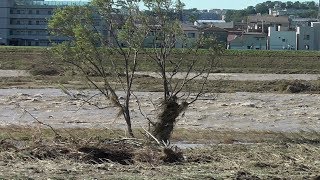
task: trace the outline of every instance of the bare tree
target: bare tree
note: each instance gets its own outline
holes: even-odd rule
[[[70,40],[55,46],[54,51],[63,61],[68,63],[77,68],[86,80],[104,96],[114,104],[119,110],[118,116],[123,115],[127,125],[128,133],[133,137],[132,125],[130,113],[130,101],[135,72],[138,64],[138,59],[145,35],[147,31],[141,27],[137,27],[135,21],[141,16],[137,2],[126,0],[121,1],[103,0],[94,0],[90,6],[72,6],[57,10],[49,23],[49,27],[54,35],[64,36]],[[122,102],[116,90],[117,86],[112,84],[115,80],[125,94]],[[102,85],[95,81],[95,77],[102,77]]]
[[[201,31],[196,39],[188,38],[183,29],[183,26],[179,20],[181,19],[181,14],[184,4],[179,0],[174,3],[172,0],[145,0],[144,2],[149,11],[153,13],[153,16],[150,16],[145,26],[149,27],[149,32],[153,32],[151,37],[152,43],[152,50],[148,49],[144,49],[145,53],[154,61],[158,68],[158,72],[162,79],[163,95],[163,100],[161,104],[161,110],[158,115],[158,121],[154,125],[153,134],[159,141],[168,141],[170,138],[176,122],[177,117],[191,104],[195,102],[204,92],[204,88],[207,82],[209,74],[214,66],[216,57],[221,52],[222,48],[218,44],[213,37],[206,37]],[[188,87],[189,85],[199,81],[200,78],[201,83],[196,93],[192,94]],[[206,48],[209,53],[206,60],[198,57],[200,55],[204,52],[202,48]],[[176,49],[176,44],[182,44],[181,49]],[[190,61],[186,61],[186,59],[191,59]]]
[[[213,38],[205,37],[203,33],[191,38],[184,32],[180,19],[184,4],[179,0],[174,3],[172,0],[94,0],[89,6],[77,7],[67,7],[57,11],[49,24],[50,29],[57,35],[68,37],[69,41],[55,47],[55,52],[60,58],[76,67],[86,79],[119,109],[119,115],[123,115],[127,125],[129,134],[133,136],[130,112],[130,99],[132,95],[132,87],[136,70],[139,65],[138,61],[142,54],[155,63],[162,80],[163,98],[157,122],[150,122],[153,126],[152,135],[160,141],[169,141],[178,116],[191,104],[203,95],[209,74],[214,66],[216,56],[221,50]],[[121,101],[113,83],[116,80],[126,97]],[[199,87],[195,92],[188,89],[189,85],[200,82]],[[148,11],[139,11],[139,3],[143,3]],[[102,78],[103,84],[96,83],[94,75]],[[197,57],[205,52],[207,59]],[[180,49],[175,48],[180,43]],[[186,57],[192,60],[186,61]]]

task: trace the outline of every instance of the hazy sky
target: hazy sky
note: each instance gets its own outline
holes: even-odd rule
[[[247,7],[248,6],[254,6],[259,3],[261,3],[266,1],[268,0],[181,0],[182,2],[186,4],[186,8],[208,9],[243,9]],[[298,0],[281,0],[284,2],[290,1],[294,2]],[[89,1],[87,0],[70,0],[73,1]],[[299,0],[301,2],[310,1],[312,0]],[[59,1],[65,1],[63,0],[56,0]],[[316,0],[317,3],[318,0]]]
[[[259,3],[261,3],[266,1],[268,0],[181,0],[186,4],[186,8],[190,8],[207,9],[243,9],[247,7],[248,6],[254,6]],[[283,2],[286,2],[290,0],[288,0],[283,0]],[[307,0],[305,0],[300,0],[300,2],[303,2]],[[290,1],[294,2],[297,0],[292,0]]]

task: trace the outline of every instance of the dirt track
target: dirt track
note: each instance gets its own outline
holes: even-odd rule
[[[314,80],[319,80],[320,78],[320,74],[255,74],[235,73],[211,73],[209,76],[209,80],[224,80],[245,81],[261,81],[282,80],[307,80],[305,81]],[[0,70],[0,77],[10,77],[25,76],[29,76],[31,75],[27,72],[29,71],[19,70]],[[157,73],[153,72],[136,72],[137,75],[147,75],[158,78],[161,76]],[[174,78],[180,79],[185,77],[186,73],[179,73],[174,76]],[[193,73],[190,73],[189,77],[195,76],[197,74]],[[203,77],[201,76],[197,78],[195,79],[200,79]]]
[[[30,75],[27,71],[21,70],[0,70],[0,77],[11,77],[26,76],[30,76]]]
[[[211,73],[208,77],[209,80],[224,80],[245,81],[262,81],[283,80],[304,80],[308,81],[313,80],[319,80],[320,78],[320,74],[256,74],[236,73]],[[152,72],[137,72],[138,75],[148,75],[154,77],[159,78],[161,77],[158,73]],[[177,79],[183,79],[186,75],[186,73],[178,73],[173,77]],[[188,77],[192,77],[196,75],[198,75],[194,73],[190,73]],[[200,76],[195,79],[202,79],[204,75]]]
[[[320,94],[282,94],[260,93],[250,93],[238,92],[240,93],[222,94],[217,94],[216,101],[213,96],[208,96],[194,104],[187,110],[183,117],[179,118],[178,126],[188,128],[201,128],[219,130],[264,130],[277,131],[320,130]],[[55,127],[66,127],[125,128],[124,120],[116,118],[117,112],[116,108],[97,97],[94,102],[105,109],[99,109],[95,107],[85,104],[81,101],[66,95],[58,89],[0,89],[0,125],[35,125],[37,124],[33,118],[22,110],[24,109],[40,120]],[[154,103],[159,102],[161,93],[136,93],[140,100],[143,109],[151,118],[155,119],[155,108],[149,100],[149,97]],[[138,127],[147,125],[146,121],[140,113],[137,104],[134,99],[132,102],[133,107],[132,114],[134,125]],[[83,98],[87,98],[96,93],[92,91],[80,92],[74,92],[77,96]]]

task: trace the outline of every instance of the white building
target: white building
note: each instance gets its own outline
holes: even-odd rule
[[[246,33],[240,36],[236,36],[231,39],[230,40],[228,43],[228,49],[244,50],[247,49],[262,50],[266,50],[267,48],[267,39],[266,34],[262,33]]]
[[[268,37],[269,41],[268,46],[270,50],[295,50],[297,49],[296,36],[296,32],[294,31],[289,31],[288,28],[283,28],[279,26],[277,27],[269,27],[268,30]]]
[[[194,25],[200,27],[200,26],[204,26],[213,25],[213,26],[225,29],[230,29],[234,28],[234,23],[233,21],[229,22],[226,22],[225,20],[198,20],[194,22]]]
[[[314,22],[309,26],[297,27],[296,35],[297,39],[297,50],[320,50],[320,22]]]

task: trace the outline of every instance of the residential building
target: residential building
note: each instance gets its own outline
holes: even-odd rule
[[[262,50],[266,50],[267,48],[267,35],[263,33],[258,33],[253,32],[249,33],[245,33],[241,35],[237,36],[238,35],[229,35],[228,38],[228,49],[244,50],[247,49]]]
[[[300,14],[306,13],[311,10],[307,9],[288,9],[274,8],[270,8],[269,11],[269,15],[274,16],[291,16],[289,15],[298,16]]]
[[[295,50],[297,49],[296,45],[296,33],[295,31],[291,31],[287,28],[289,27],[285,27],[277,26],[279,27],[273,26],[275,27],[269,27],[268,34],[268,48],[271,50]]]
[[[228,31],[224,29],[218,27],[212,26],[207,26],[205,27],[200,27],[199,30],[205,37],[214,37],[217,41],[217,42],[226,47],[227,47],[227,41],[228,35]]]
[[[197,28],[192,25],[188,24],[182,24],[182,29],[185,35],[185,41],[184,43],[182,39],[177,40],[176,45],[175,43],[175,48],[191,47],[196,42],[199,37],[199,32]]]
[[[58,43],[67,40],[67,38],[61,37],[50,37],[47,27],[48,21],[57,7],[61,7],[71,5],[83,5],[89,2],[84,1],[57,1],[35,0],[0,0],[0,43],[5,45],[26,46],[46,46],[50,45],[50,42],[56,42]]]
[[[312,18],[294,18],[290,19],[290,28],[294,29],[298,27],[304,27],[311,26],[311,23],[314,22],[318,22],[318,19]]]
[[[230,29],[234,28],[234,22],[227,22],[224,20],[210,20],[206,19],[208,20],[198,20],[194,22],[194,25],[199,27],[204,26],[210,26],[210,25],[221,28],[230,28]]]
[[[312,26],[307,26],[297,27],[296,35],[297,41],[297,50],[320,50],[320,40],[319,42],[320,34],[320,24],[319,22],[315,22],[310,25]]]
[[[289,27],[290,23],[289,22],[289,18],[286,16],[280,16],[276,17],[269,15],[264,15],[259,14],[255,15],[252,15],[248,16],[247,21],[247,32],[255,32],[268,33],[268,29],[269,27],[278,26],[285,27]]]

